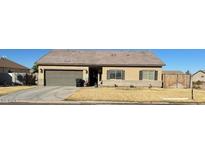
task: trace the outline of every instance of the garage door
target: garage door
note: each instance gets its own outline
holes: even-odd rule
[[[45,73],[45,85],[48,86],[76,86],[76,79],[83,79],[83,71],[61,71],[47,70]]]

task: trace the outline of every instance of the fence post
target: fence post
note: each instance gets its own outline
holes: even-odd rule
[[[179,83],[178,78],[178,73],[177,75],[177,83],[176,88],[178,88],[178,81]]]
[[[193,101],[194,99],[194,90],[192,85],[191,92],[191,97]]]
[[[189,81],[190,79],[189,84],[189,88],[192,88],[193,86],[192,80],[192,76],[190,74],[189,76]]]

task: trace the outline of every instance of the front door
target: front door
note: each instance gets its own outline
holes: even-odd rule
[[[96,68],[89,68],[89,86],[94,86],[98,84],[98,69]]]

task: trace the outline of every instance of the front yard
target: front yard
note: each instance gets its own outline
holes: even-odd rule
[[[0,96],[5,95],[10,93],[15,92],[22,90],[33,88],[32,86],[13,86],[11,87],[0,87]]]
[[[127,88],[123,88],[117,87],[119,88],[82,88],[66,99],[66,100],[73,101],[114,101],[141,102],[205,102],[205,91],[203,90],[194,90],[194,100],[191,99],[191,89],[163,89],[159,88],[145,89]]]

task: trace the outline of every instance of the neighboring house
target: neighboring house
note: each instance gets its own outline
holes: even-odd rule
[[[192,82],[197,82],[198,81],[205,82],[205,70],[199,70],[199,71],[193,74],[192,77]]]
[[[8,85],[19,84],[23,84],[23,80],[25,75],[27,74],[25,73],[29,73],[29,69],[26,67],[16,63],[17,62],[14,62],[6,58],[2,57],[0,59],[0,85]]]
[[[165,64],[151,52],[146,51],[132,50],[103,49],[101,50],[88,49],[86,50],[54,50],[50,52],[39,60],[37,63],[39,71],[38,81],[38,85],[43,86],[76,86],[76,79],[82,79],[90,86],[98,85],[107,86],[129,86],[150,87],[148,86],[157,87],[162,87],[162,68]]]
[[[19,73],[29,73],[29,68],[26,67],[10,60],[6,58],[2,57],[0,57],[0,73],[14,73],[12,72]]]

